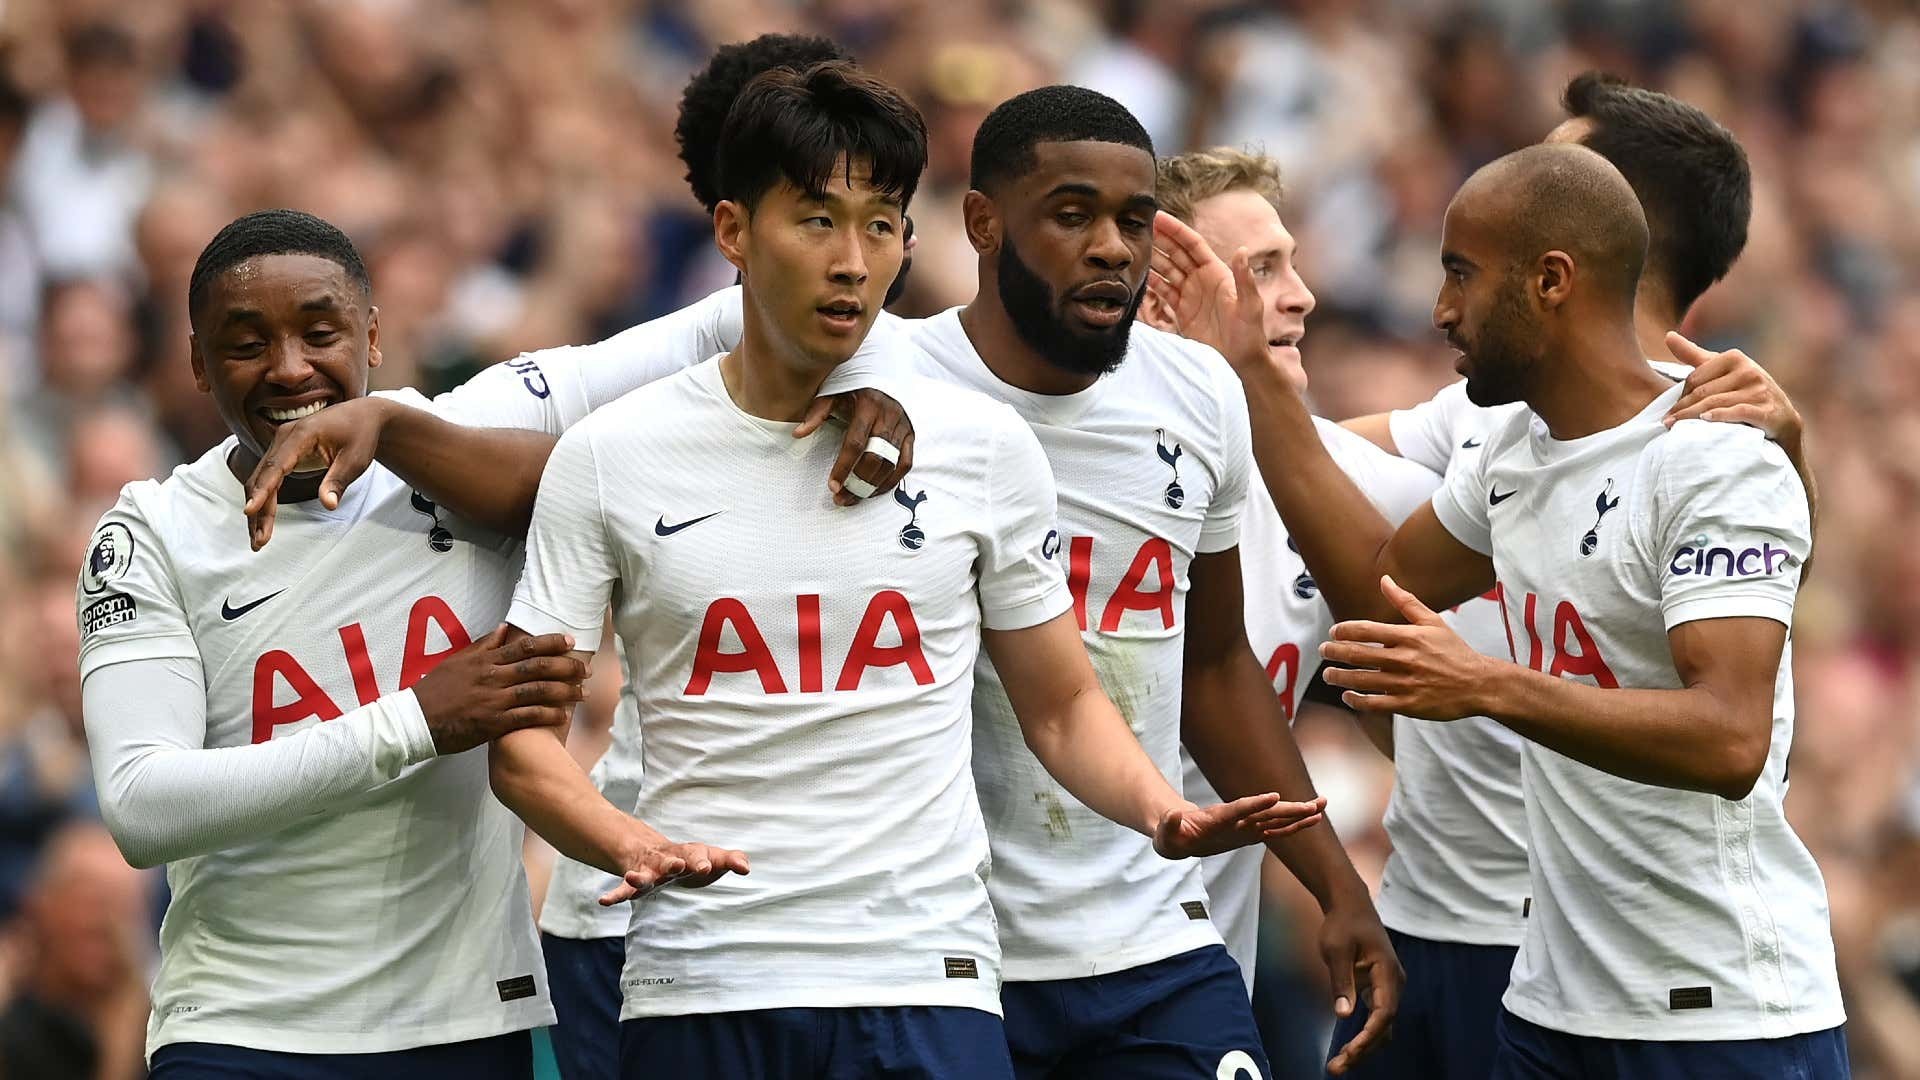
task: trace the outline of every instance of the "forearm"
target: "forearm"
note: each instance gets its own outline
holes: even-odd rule
[[[1657,786],[1705,792],[1732,799],[1743,798],[1755,782],[1766,755],[1766,740],[1754,740],[1752,722],[1740,723],[1737,708],[1703,687],[1668,690],[1601,688],[1537,672],[1506,661],[1487,660],[1482,712],[1526,738],[1573,759],[1622,778]]]
[[[1399,452],[1392,433],[1392,427],[1389,413],[1375,413],[1340,421],[1341,426],[1362,436],[1385,452],[1398,455]]]
[[[82,691],[101,815],[129,863],[141,868],[209,853],[262,837],[310,816],[334,810],[343,801],[393,779],[408,766],[434,757],[433,739],[411,691],[397,693],[290,736],[245,746],[201,748],[175,736],[189,709],[204,733],[204,690],[184,674],[142,664],[108,666],[89,675]]]
[[[491,787],[497,799],[564,856],[618,876],[637,864],[639,851],[646,845],[664,843],[666,838],[608,802],[565,749],[562,735],[548,728],[510,733],[492,742],[488,750]]]
[[[1269,493],[1302,557],[1336,618],[1398,621],[1398,613],[1380,594],[1379,579],[1384,570],[1381,559],[1395,528],[1350,479],[1328,452],[1299,393],[1268,363],[1239,365],[1250,414],[1255,460]]]
[[[1188,665],[1185,671],[1182,706],[1182,738],[1188,752],[1220,796],[1226,801],[1271,791],[1290,801],[1309,802],[1317,796],[1302,756],[1261,668],[1250,650],[1237,649],[1213,662]],[[1269,848],[1313,895],[1323,910],[1354,896],[1367,897],[1367,891],[1329,823],[1324,822],[1266,842]]]
[[[1114,704],[1096,684],[1086,687],[1031,719],[1025,711],[1020,714],[1025,742],[1048,772],[1077,800],[1110,820],[1151,837],[1165,812],[1188,805],[1141,746]]]
[[[530,520],[543,468],[557,440],[546,432],[500,428],[472,427],[447,421],[425,410],[391,402],[386,404],[376,456],[380,462],[436,504],[489,529],[515,536],[524,534]]]

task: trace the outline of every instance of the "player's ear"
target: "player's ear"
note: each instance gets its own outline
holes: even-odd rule
[[[379,312],[377,306],[370,306],[369,310],[368,333],[368,368],[377,368],[382,362],[383,358],[379,345]]]
[[[979,255],[996,254],[1001,244],[1001,233],[1003,226],[996,207],[990,197],[977,190],[968,190],[963,199],[963,221],[968,241]]]
[[[197,334],[190,330],[188,354],[196,388],[203,393],[209,393],[211,388],[205,374],[205,364]]]
[[[1536,298],[1543,309],[1552,310],[1567,302],[1571,295],[1576,274],[1576,267],[1570,255],[1558,250],[1551,250],[1540,257],[1536,266]]]
[[[744,272],[748,239],[748,212],[742,204],[731,200],[723,200],[716,205],[713,216],[715,243],[718,250],[736,269]]]

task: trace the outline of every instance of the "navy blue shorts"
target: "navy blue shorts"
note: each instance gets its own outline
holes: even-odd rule
[[[1378,1045],[1344,1075],[1355,1080],[1485,1080],[1495,1055],[1502,996],[1508,985],[1517,947],[1440,942],[1388,930],[1391,943],[1407,975],[1389,1042]],[[1361,1003],[1347,1019],[1336,1021],[1328,1054],[1329,1058],[1361,1031],[1369,1010]]]
[[[257,1080],[266,1076],[279,1080],[388,1080],[395,1077],[459,1077],[463,1080],[532,1080],[534,1075],[531,1033],[524,1031],[482,1039],[382,1053],[350,1054],[296,1054],[209,1043],[174,1043],[161,1047],[151,1055],[150,1080]]]
[[[751,1077],[757,1080],[862,1080],[879,1075],[898,1080],[1008,1080],[1013,1076],[1001,1018],[982,1010],[960,1007],[903,1006],[848,1008],[789,1008],[632,1019],[620,1023],[621,1075],[629,1080],[707,1077]]]
[[[1079,1078],[1162,1080],[1184,1077],[1227,1080],[1264,1080],[1272,1074],[1255,1025],[1242,974],[1223,946],[1211,945],[1152,963],[1110,974],[1064,980],[1004,983],[1001,991],[1008,1039],[1016,1075],[1023,1080]]]
[[[619,1075],[620,1013],[622,998],[619,979],[624,961],[624,938],[568,939],[542,933],[541,940],[557,1022],[550,1031],[551,1046],[562,1080],[613,1080]]]
[[[1784,1038],[1695,1042],[1616,1040],[1577,1036],[1540,1027],[1503,1010],[1499,1025],[1499,1045],[1491,1076],[1501,1080],[1732,1080],[1748,1078],[1771,1080],[1844,1080],[1852,1074],[1842,1027]]]

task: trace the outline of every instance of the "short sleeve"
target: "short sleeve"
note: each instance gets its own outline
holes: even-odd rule
[[[991,630],[1020,630],[1043,623],[1070,609],[1071,601],[1060,560],[1062,539],[1058,529],[1055,485],[1048,461],[1031,429],[1007,408],[995,406],[1005,412],[988,466],[988,506],[991,519],[978,565],[978,587],[984,627]]]
[[[606,526],[599,475],[589,430],[576,428],[561,437],[548,461],[541,480],[527,540],[524,568],[505,621],[531,634],[571,633],[577,650],[597,651],[603,630],[603,616],[618,576],[618,565]]]
[[[1431,497],[1436,516],[1444,528],[1464,545],[1484,555],[1492,556],[1492,545],[1485,479],[1485,465],[1489,456],[1486,451],[1459,456],[1448,468],[1441,486]]]
[[[82,677],[101,666],[136,659],[188,658],[198,662],[200,656],[171,567],[170,559],[156,532],[147,523],[131,486],[101,520],[90,540],[76,589],[76,610],[81,639],[79,660]]]
[[[1733,617],[1765,617],[1790,626],[1801,573],[1811,546],[1811,531],[1803,486],[1782,449],[1754,428],[1685,420],[1668,434],[1656,478],[1649,534],[1658,547],[1661,610],[1667,630],[1692,620]]]
[[[1389,522],[1397,525],[1430,500],[1442,483],[1442,478],[1435,472],[1415,462],[1386,452],[1364,438],[1335,424],[1315,417],[1315,423],[1330,454],[1341,468]]]
[[[1462,430],[1478,426],[1464,422],[1482,413],[1465,395],[1466,382],[1462,380],[1446,386],[1430,399],[1406,410],[1395,410],[1389,414],[1389,429],[1399,456],[1418,464],[1437,474],[1445,474],[1454,453],[1460,443],[1478,434],[1478,430]]]
[[[1218,357],[1209,357],[1214,361],[1217,395],[1220,405],[1220,474],[1196,544],[1196,553],[1216,553],[1234,548],[1239,542],[1242,516],[1247,502],[1247,491],[1253,458],[1248,407],[1239,381]]]

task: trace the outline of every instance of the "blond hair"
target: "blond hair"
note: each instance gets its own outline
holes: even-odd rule
[[[1271,156],[1230,147],[1216,147],[1160,159],[1157,166],[1156,195],[1161,209],[1189,225],[1193,224],[1194,206],[1210,198],[1233,191],[1248,190],[1264,198],[1279,212],[1284,193],[1279,163]]]

